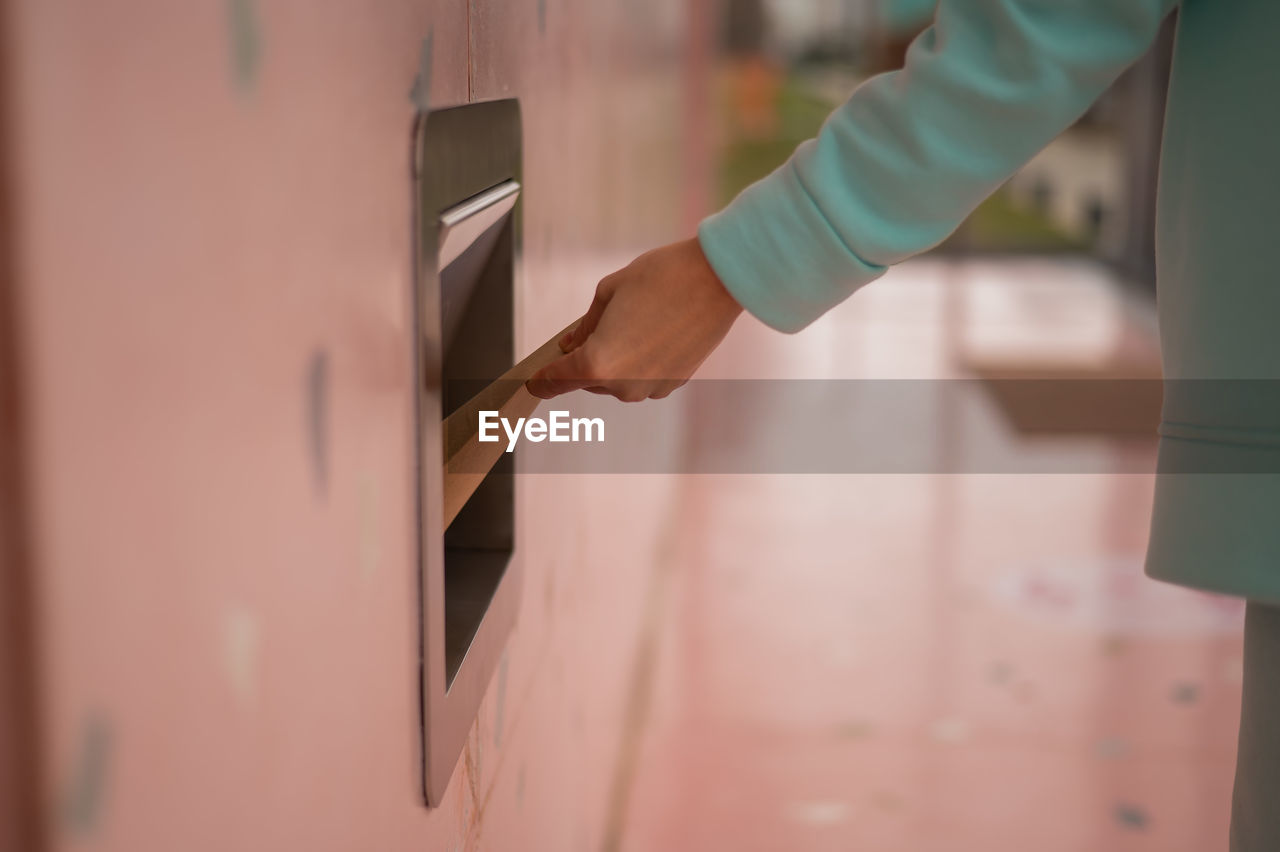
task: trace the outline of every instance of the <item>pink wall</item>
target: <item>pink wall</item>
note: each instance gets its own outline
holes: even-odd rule
[[[47,805],[54,848],[107,850],[594,849],[606,844],[637,644],[674,482],[658,477],[530,477],[520,481],[521,559],[526,573],[520,618],[442,806],[429,812],[420,801],[410,313],[411,255],[409,151],[415,97],[436,106],[515,94],[525,113],[525,255],[520,271],[518,348],[526,352],[582,309],[597,278],[652,242],[680,236],[703,208],[706,153],[686,69],[709,45],[688,40],[685,3],[621,0],[351,0],[327,3],[251,0],[11,0],[6,7],[16,211],[27,468]]]

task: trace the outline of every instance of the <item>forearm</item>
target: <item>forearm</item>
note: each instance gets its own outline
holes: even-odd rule
[[[826,122],[817,138],[803,144],[786,164],[742,193],[728,208],[704,221],[698,232],[705,253],[726,287],[746,309],[770,325],[785,331],[799,330],[893,264],[940,243],[986,197],[1055,136],[1075,121],[1124,69],[1143,53],[1177,0],[942,0],[934,24],[912,44],[904,69],[869,79]]]

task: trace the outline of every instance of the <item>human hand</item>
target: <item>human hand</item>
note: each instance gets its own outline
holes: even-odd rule
[[[526,383],[530,394],[546,399],[577,389],[612,395],[626,402],[663,398],[685,383],[725,336],[742,310],[710,267],[696,239],[688,239],[645,253],[624,268],[600,280],[591,306],[575,328],[558,342],[565,354],[533,375]]]

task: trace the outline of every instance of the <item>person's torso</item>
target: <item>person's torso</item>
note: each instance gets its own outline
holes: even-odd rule
[[[1280,0],[1185,0],[1180,11],[1166,117],[1159,192],[1157,231],[1158,296],[1166,377],[1175,379],[1280,378],[1280,281],[1276,271],[1280,232]]]

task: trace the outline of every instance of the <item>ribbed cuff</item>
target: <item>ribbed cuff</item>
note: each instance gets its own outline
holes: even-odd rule
[[[702,221],[697,232],[704,253],[724,285],[745,310],[775,329],[790,333],[803,329],[863,285],[882,275],[886,268],[862,260],[845,245],[799,179],[790,160],[771,175],[747,188],[726,208]]]

